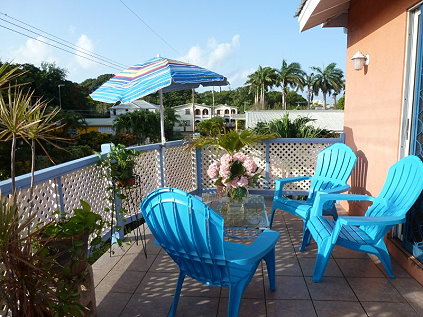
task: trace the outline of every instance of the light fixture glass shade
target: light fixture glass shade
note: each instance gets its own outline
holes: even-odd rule
[[[360,70],[365,66],[363,65],[368,65],[368,55],[364,55],[359,51],[358,51],[352,56],[351,60],[353,61],[353,68],[356,70]]]

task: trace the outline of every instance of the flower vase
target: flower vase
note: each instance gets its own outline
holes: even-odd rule
[[[216,185],[216,190],[217,194],[219,197],[223,197],[227,195],[227,191],[225,186],[221,185]]]

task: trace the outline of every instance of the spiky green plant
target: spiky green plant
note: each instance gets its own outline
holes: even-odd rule
[[[216,137],[201,137],[192,141],[192,146],[196,148],[200,148],[206,146],[213,146],[218,149],[222,149],[231,155],[235,153],[240,151],[244,147],[253,145],[264,140],[274,138],[274,135],[268,134],[258,134],[252,131],[248,130],[244,130],[239,133],[234,130],[230,130],[229,132],[225,131],[224,133],[220,134]]]

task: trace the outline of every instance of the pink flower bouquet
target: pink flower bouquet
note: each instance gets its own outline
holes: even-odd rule
[[[226,154],[221,157],[220,161],[216,161],[210,165],[207,171],[208,176],[212,179],[215,185],[225,186],[227,190],[228,194],[231,199],[241,199],[247,195],[247,187],[253,187],[257,185],[258,179],[262,177],[258,171],[259,170],[257,164],[249,157],[241,153],[235,153],[232,155]]]

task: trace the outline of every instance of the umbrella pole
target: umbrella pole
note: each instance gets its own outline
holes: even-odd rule
[[[161,139],[161,143],[164,144],[165,144],[166,140],[165,138],[164,121],[164,113],[163,98],[163,94],[162,89],[159,90],[160,108],[160,123]]]

